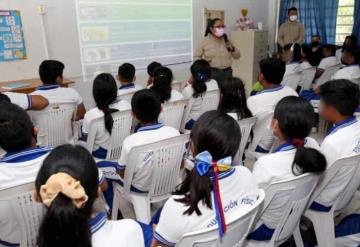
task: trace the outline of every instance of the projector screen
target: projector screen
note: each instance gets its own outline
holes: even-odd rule
[[[157,61],[165,65],[177,64],[191,62],[192,58],[192,0],[76,0],[78,27],[83,75],[85,76],[92,77],[100,72],[109,72],[116,73],[118,67],[121,63],[128,62],[134,64],[137,69],[145,69],[150,62]]]

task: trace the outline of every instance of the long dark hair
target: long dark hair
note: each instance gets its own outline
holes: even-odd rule
[[[110,109],[109,106],[116,101],[117,97],[117,91],[118,91],[115,79],[111,74],[105,73],[101,73],[94,79],[93,88],[93,96],[97,106],[104,114],[104,118],[105,128],[111,135],[113,124],[113,116],[110,114],[119,111],[115,109]]]
[[[296,152],[292,167],[293,175],[299,175],[305,173],[322,173],[326,168],[327,163],[325,157],[316,149],[304,147],[303,142],[310,133],[314,122],[314,110],[309,102],[302,98],[294,96],[288,96],[279,101],[275,109],[274,117],[278,122],[280,130],[283,136],[296,147]]]
[[[165,67],[158,67],[154,72],[153,86],[150,88],[155,91],[160,95],[161,101],[163,103],[167,101],[171,98],[171,93],[172,89],[171,84],[173,80],[173,74],[171,70],[169,68]]]
[[[300,62],[302,57],[301,54],[301,46],[297,43],[292,43],[294,44],[289,44],[285,45],[283,49],[285,50],[283,51],[287,51],[292,49],[293,58],[291,62]]]
[[[208,151],[212,156],[215,161],[229,156],[234,157],[238,150],[241,138],[241,134],[239,126],[235,120],[226,114],[218,111],[210,111],[203,114],[196,122],[192,129],[190,137],[191,139],[195,156],[204,151]],[[211,209],[212,205],[211,199],[212,183],[209,177],[205,176],[199,176],[194,168],[187,176],[183,183],[179,185],[174,193],[176,195],[182,195],[183,197],[175,200],[189,207],[183,214],[186,215],[190,215],[194,212],[198,215],[202,215],[198,205],[199,202],[205,203],[206,206]]]
[[[55,148],[44,161],[40,169],[36,178],[35,185],[37,193],[39,193],[41,186],[45,184],[50,176],[62,172],[67,174],[79,181],[84,188],[87,195],[88,199],[83,208],[77,209],[72,200],[61,193],[53,200],[44,217],[39,230],[38,243],[38,247],[61,247],[65,246],[82,247],[91,247],[91,236],[89,222],[92,212],[93,205],[97,195],[98,185],[98,170],[94,161],[90,153],[83,147],[66,144]]]
[[[196,98],[200,96],[204,93],[205,93],[207,89],[206,82],[210,80],[211,76],[211,69],[210,64],[205,60],[201,59],[196,61],[195,61],[191,67],[191,73],[194,80],[193,81],[192,85],[194,92],[192,97]]]
[[[210,19],[209,18],[208,23],[205,33],[205,37],[209,35],[210,33],[211,35],[211,27],[212,29],[217,21],[221,21],[221,19],[219,18],[213,18],[215,19]]]
[[[241,79],[235,77],[231,77],[233,78],[228,78],[223,81],[220,85],[221,94],[222,96],[218,108],[219,111],[226,113],[237,113],[238,119],[242,119],[252,117],[252,114],[248,108],[244,84]]]

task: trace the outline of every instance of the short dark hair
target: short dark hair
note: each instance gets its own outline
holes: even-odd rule
[[[6,95],[0,92],[0,102],[5,101],[9,103],[11,103],[11,102],[10,98]]]
[[[358,42],[358,40],[357,36],[353,35],[348,35],[350,36],[346,36],[345,40],[349,39],[351,43],[351,46],[356,46]]]
[[[28,114],[23,109],[16,105],[5,101],[0,101],[0,147],[7,152],[18,152],[31,147],[32,141],[34,134],[34,130],[33,125]]]
[[[65,67],[65,66],[62,62],[55,60],[44,60],[40,65],[39,70],[39,74],[41,81],[45,84],[54,84],[57,82],[55,82],[58,76],[62,77],[63,75],[63,71]]]
[[[161,111],[161,102],[160,97],[155,91],[148,89],[144,89],[136,92],[133,97],[131,102],[132,110],[139,121],[144,124],[144,123],[148,123],[157,122],[158,120],[159,115]]]
[[[346,47],[344,48],[344,52],[346,52],[352,55],[354,58],[355,63],[358,64],[360,63],[360,48],[359,46],[356,46],[352,47]]]
[[[135,65],[133,65],[129,63],[125,63],[120,66],[119,65],[118,71],[118,75],[120,78],[121,79],[127,82],[132,82],[134,79],[136,70],[134,66]]]
[[[314,34],[310,37],[312,38],[316,37],[320,39],[322,37],[318,34]]]
[[[264,76],[267,82],[273,84],[279,84],[282,82],[285,72],[286,68],[286,64],[281,59],[275,58],[269,58],[262,60],[260,63],[260,70],[261,72]]]
[[[333,56],[336,54],[336,46],[332,44],[324,44],[322,47],[322,49],[326,49],[330,51]]]
[[[153,75],[155,70],[163,65],[161,65],[161,64],[155,61],[153,62],[151,62],[147,67],[147,72],[149,76],[153,77],[155,75]]]
[[[298,11],[298,9],[297,8],[293,6],[294,7],[292,7],[288,9],[288,13],[289,15],[291,11]]]
[[[344,79],[336,80],[327,82],[320,86],[320,98],[325,104],[333,106],[341,115],[346,116],[352,116],[355,112],[359,104],[359,100],[360,94],[358,85],[348,80]]]

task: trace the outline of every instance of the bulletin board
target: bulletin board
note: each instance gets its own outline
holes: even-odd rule
[[[211,10],[206,8],[204,9],[203,24],[203,32],[205,32],[207,27],[209,23],[212,19],[218,18],[224,22],[225,22],[225,11],[221,10]]]
[[[12,61],[19,60],[27,59],[26,52],[22,25],[20,11],[14,10],[0,10],[0,62]]]

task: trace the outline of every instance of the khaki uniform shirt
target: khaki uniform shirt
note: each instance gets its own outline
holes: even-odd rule
[[[287,22],[281,25],[279,29],[278,36],[278,44],[282,47],[286,46],[285,45],[294,43],[303,44],[305,40],[305,29],[303,24],[296,21],[294,22],[287,21]]]

